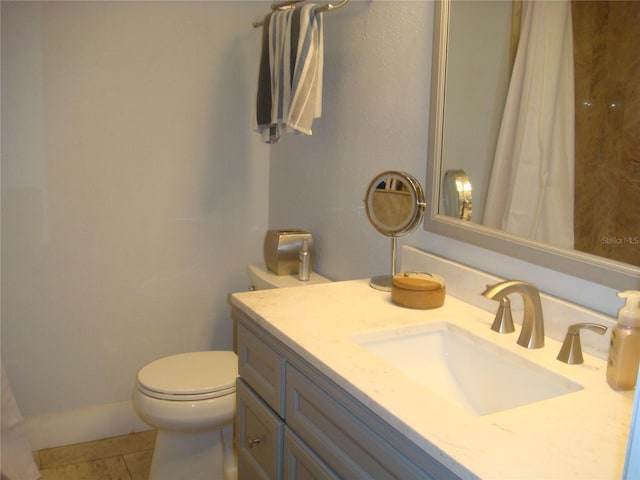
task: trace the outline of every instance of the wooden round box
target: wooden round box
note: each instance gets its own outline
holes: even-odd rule
[[[441,307],[444,303],[446,291],[443,278],[437,275],[421,272],[404,272],[394,275],[392,282],[391,299],[396,304],[404,307],[416,309],[431,309]]]

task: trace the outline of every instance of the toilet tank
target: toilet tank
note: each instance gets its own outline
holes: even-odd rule
[[[256,290],[291,287],[332,282],[329,279],[315,272],[311,272],[309,280],[305,282],[300,281],[297,275],[279,275],[267,270],[266,265],[255,263],[247,266],[247,271],[251,284],[251,289]]]

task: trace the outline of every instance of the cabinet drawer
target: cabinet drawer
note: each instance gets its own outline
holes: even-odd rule
[[[308,448],[301,439],[287,427],[285,427],[284,440],[284,480],[340,480],[330,469],[327,465]]]
[[[284,423],[272,410],[265,405],[255,393],[242,380],[238,379],[236,393],[237,397],[236,430],[239,480],[251,480],[262,479],[277,480],[282,478],[282,462]]]
[[[268,404],[277,414],[284,418],[284,409],[285,405],[284,394],[284,381],[285,359],[244,325],[241,322],[238,326],[238,364],[239,374]]]
[[[433,478],[407,459],[396,449],[384,439],[319,388],[310,379],[288,364],[286,382],[287,388],[287,425],[298,434],[313,451],[339,476],[343,478],[372,479],[422,479]]]

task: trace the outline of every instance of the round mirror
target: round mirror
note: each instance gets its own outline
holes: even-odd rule
[[[407,173],[395,171],[386,171],[375,177],[368,187],[365,203],[367,215],[373,226],[381,233],[387,236],[396,237],[407,235],[413,231],[421,221],[425,207],[424,194],[421,186],[415,178]]]
[[[384,235],[391,237],[392,241],[391,264],[391,275],[375,277],[371,279],[370,285],[378,290],[390,291],[393,277],[396,272],[396,257],[397,237],[404,236],[412,232],[422,220],[425,208],[424,193],[420,184],[412,175],[397,171],[386,171],[376,176],[368,187],[365,199],[366,213],[374,228]]]

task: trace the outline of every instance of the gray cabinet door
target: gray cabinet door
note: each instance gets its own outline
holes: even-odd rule
[[[243,324],[238,324],[238,366],[239,374],[278,415],[284,418],[284,379],[285,359]]]
[[[282,458],[284,434],[284,422],[271,409],[264,404],[256,394],[242,379],[238,379],[237,386],[236,439],[237,443],[238,471],[239,480],[275,480],[282,479]]]
[[[289,428],[285,426],[284,453],[284,480],[339,480],[338,476]]]
[[[366,421],[358,418],[341,403],[337,402],[327,390],[321,389],[307,376],[288,363],[286,374],[287,424],[339,476],[346,479],[371,480],[396,479],[429,480],[455,478],[435,460],[428,461],[428,469],[414,463],[386,439],[369,427]]]

